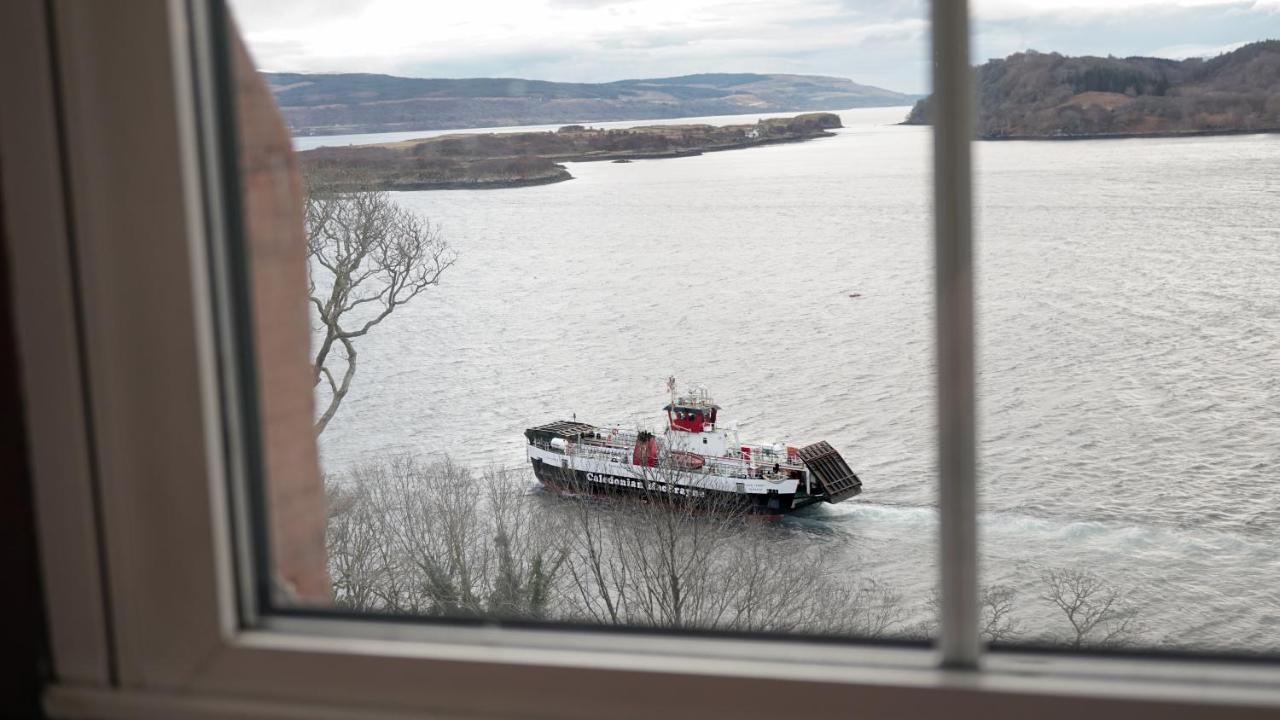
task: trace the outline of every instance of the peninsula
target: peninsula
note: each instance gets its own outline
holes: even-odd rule
[[[835,113],[807,113],[788,118],[761,119],[757,123],[720,126],[701,124],[658,125],[618,129],[596,129],[573,124],[548,132],[456,134],[377,145],[319,148],[297,153],[302,169],[312,181],[337,190],[358,189],[405,190],[501,188],[552,183],[573,178],[561,162],[612,161],[680,157],[710,152],[813,139],[833,135],[828,130],[843,126]]]
[[[1211,59],[1193,58],[1179,61],[1152,57],[1074,57],[1030,51],[987,62],[975,69],[979,105],[978,136],[984,139],[1071,139],[1218,134],[1256,132],[1280,132],[1280,41],[1270,40],[1249,44]],[[929,124],[932,113],[928,97],[916,103],[904,124]]]

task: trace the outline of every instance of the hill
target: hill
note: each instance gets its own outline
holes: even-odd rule
[[[293,134],[327,134],[423,130],[706,116],[747,113],[845,109],[855,107],[908,105],[918,97],[860,84],[844,78],[802,75],[704,74],[667,78],[626,80],[599,84],[554,82],[508,78],[424,79],[368,74],[321,74],[263,73]]]
[[[1253,43],[1211,59],[1194,58],[1180,61],[1149,57],[1074,57],[1030,51],[987,62],[975,69],[979,101],[978,135],[986,139],[1096,137],[1280,131],[1280,40]],[[928,124],[931,111],[928,97],[915,104],[905,123]]]

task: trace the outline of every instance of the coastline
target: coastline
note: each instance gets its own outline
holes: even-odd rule
[[[625,160],[629,161],[691,157],[713,152],[737,150],[770,145],[796,143],[836,136],[835,134],[824,130],[810,135],[781,138],[769,138],[743,143],[714,146],[698,149],[657,153],[621,153],[604,156],[593,156],[562,158],[552,158],[558,162],[592,162]]]
[[[770,139],[750,143],[693,150],[662,153],[613,154],[605,156],[554,158],[559,168],[561,162],[631,162],[641,160],[655,160],[698,156],[707,153],[745,149],[753,147],[801,142],[835,136],[832,132],[824,132],[810,136],[790,138]],[[565,173],[541,178],[524,178],[508,180],[453,181],[441,183],[410,183],[384,188],[391,192],[406,192],[432,190],[477,190],[502,189],[548,185],[576,179],[565,167]]]
[[[983,141],[1069,141],[1092,140],[1153,139],[1169,138],[1280,134],[1280,127],[1265,129],[1241,129],[1237,128],[1227,129],[1178,131],[1162,131],[1135,133],[1097,133],[1040,135],[979,135],[975,139]],[[930,127],[930,123],[911,123],[905,121],[897,124],[901,126],[911,126]]]
[[[335,178],[334,188],[349,184],[340,178],[354,171],[362,175],[367,188],[389,191],[413,191],[463,189],[497,189],[544,185],[574,178],[562,162],[615,162],[690,157],[708,153],[834,137],[830,129],[842,127],[838,116],[831,113],[809,113],[790,118],[763,119],[752,125],[721,126],[695,125],[646,126],[621,130],[605,130],[567,125],[554,132],[534,132],[450,135],[341,148],[318,148],[297,153],[302,167]]]
[[[990,141],[1063,141],[1098,140],[1148,139],[1227,136],[1280,134],[1280,128],[1273,129],[1242,129],[1204,130],[1177,132],[1173,131],[1138,133],[1109,133],[1042,136],[1038,135],[983,136],[978,139]]]
[[[455,181],[439,183],[409,183],[383,188],[389,192],[412,192],[428,190],[479,190],[527,187],[554,184],[575,179],[572,175],[567,174],[534,178],[523,178],[507,180],[477,181]]]

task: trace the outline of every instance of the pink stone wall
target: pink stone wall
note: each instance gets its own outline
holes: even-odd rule
[[[250,255],[261,418],[264,443],[272,553],[281,602],[327,604],[331,599],[324,541],[327,508],[313,428],[313,378],[310,361],[310,332],[307,299],[307,272],[301,184],[289,137],[271,94],[236,33],[234,58],[244,216]]]

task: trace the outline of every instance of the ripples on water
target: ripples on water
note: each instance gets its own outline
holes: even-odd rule
[[[707,385],[748,439],[830,440],[862,476],[866,492],[847,504],[812,508],[787,520],[783,527],[811,533],[921,605],[934,581],[934,472],[928,129],[893,126],[906,109],[844,112],[847,128],[831,139],[658,161],[571,164],[572,182],[523,189],[402,193],[397,199],[440,223],[461,257],[439,288],[404,308],[365,339],[353,392],[323,437],[324,464],[333,472],[387,452],[445,453],[473,463],[521,466],[524,427],[571,414],[589,422],[658,422],[666,375]],[[1280,262],[1280,135],[1160,140],[984,143],[977,145],[980,446],[984,580],[1018,587],[1020,615],[1033,628],[1057,621],[1039,598],[1038,573],[1077,564],[1133,591],[1148,630],[1145,640],[1195,648],[1280,648]]]

